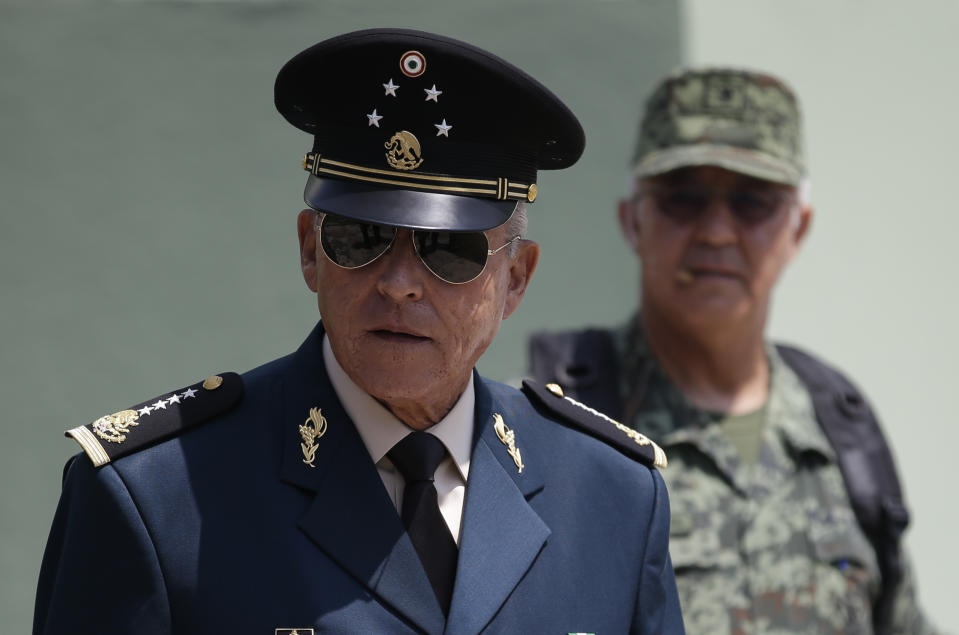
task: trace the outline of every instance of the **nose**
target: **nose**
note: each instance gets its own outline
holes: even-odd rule
[[[380,258],[377,286],[378,292],[396,302],[416,301],[422,298],[424,281],[424,275],[431,275],[419,259],[413,247],[412,232],[408,230],[400,230],[395,238],[394,242],[389,251]]]
[[[710,201],[708,207],[697,222],[695,236],[698,243],[714,247],[721,247],[733,244],[737,241],[737,219],[723,196],[714,196]]]

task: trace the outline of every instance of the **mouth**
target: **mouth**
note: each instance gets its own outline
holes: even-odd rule
[[[690,270],[694,277],[708,277],[729,278],[733,278],[737,279],[742,277],[738,273],[726,270],[708,269],[698,269],[694,268]]]
[[[372,329],[368,332],[381,341],[392,343],[417,343],[428,342],[431,338],[407,331],[400,330],[396,330],[389,328],[384,328],[380,329]]]
[[[744,276],[739,272],[732,269],[713,267],[700,267],[690,266],[688,267],[681,267],[676,274],[676,280],[685,285],[690,284],[697,280],[733,280],[738,281],[743,280]]]

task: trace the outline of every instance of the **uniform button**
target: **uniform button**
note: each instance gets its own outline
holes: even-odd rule
[[[558,384],[554,383],[548,383],[545,387],[553,394],[558,397],[563,397],[564,393],[562,389]]]

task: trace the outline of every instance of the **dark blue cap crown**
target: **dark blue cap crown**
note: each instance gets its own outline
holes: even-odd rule
[[[469,44],[434,34],[400,29],[373,29],[345,34],[319,43],[298,54],[282,68],[275,82],[275,106],[291,124],[315,136],[312,151],[304,158],[303,167],[310,172],[305,193],[306,204],[321,211],[386,224],[415,228],[471,231],[488,229],[506,222],[517,201],[533,201],[537,195],[536,171],[569,167],[581,156],[585,142],[583,130],[572,112],[542,84],[508,62]]]

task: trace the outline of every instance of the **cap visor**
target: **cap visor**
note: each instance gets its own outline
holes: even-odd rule
[[[768,181],[796,186],[800,183],[803,173],[794,166],[786,162],[756,151],[724,145],[699,144],[673,147],[652,152],[635,165],[634,171],[637,177],[651,177],[684,167],[713,166],[718,167]]]
[[[312,208],[324,212],[372,223],[422,230],[455,231],[484,231],[501,225],[509,219],[516,205],[516,201],[504,201],[443,194],[380,186],[335,179],[323,179],[310,174],[304,193],[305,202]]]

